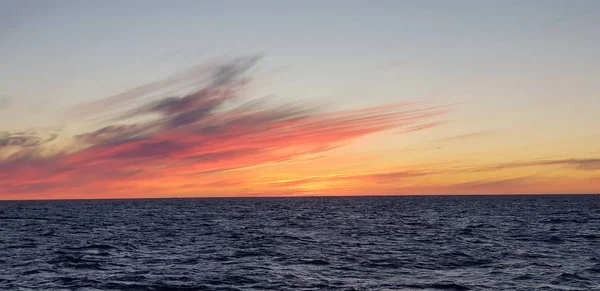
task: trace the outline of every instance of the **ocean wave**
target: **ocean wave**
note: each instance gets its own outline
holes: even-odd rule
[[[0,203],[0,289],[11,290],[328,290],[593,290],[600,281],[600,250],[597,246],[600,236],[600,211],[596,210],[600,196],[580,196],[555,200],[539,197],[512,197],[481,197],[405,197],[301,199],[206,199],[111,201],[66,201],[46,202]]]

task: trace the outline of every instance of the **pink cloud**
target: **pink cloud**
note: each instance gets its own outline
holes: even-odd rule
[[[30,149],[24,149],[24,142],[16,155],[0,160],[0,195],[9,196],[46,193],[69,192],[85,197],[86,193],[98,195],[104,191],[117,194],[125,187],[131,191],[144,187],[157,179],[169,179],[179,181],[202,174],[224,172],[254,166],[287,161],[301,156],[323,152],[342,146],[359,137],[391,129],[406,128],[410,131],[427,129],[442,123],[429,121],[444,114],[450,109],[446,107],[414,108],[412,104],[391,105],[342,111],[322,111],[309,106],[285,105],[271,105],[270,100],[244,101],[243,90],[250,79],[247,75],[256,59],[248,58],[224,64],[214,69],[200,88],[191,93],[140,102],[142,95],[193,79],[200,69],[181,75],[182,80],[173,77],[162,83],[153,83],[85,106],[89,113],[108,114],[118,117],[112,119],[114,123],[105,124],[96,130],[74,136],[74,144],[68,150],[50,155],[42,155],[43,143],[34,136],[28,137],[36,144]],[[384,180],[400,177],[400,174],[384,174],[360,178]],[[120,110],[120,103],[135,100],[139,102],[126,110]]]

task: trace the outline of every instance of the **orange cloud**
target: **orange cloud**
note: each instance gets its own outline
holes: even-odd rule
[[[245,92],[258,59],[251,57],[238,59],[220,65],[198,66],[180,74],[94,102],[75,107],[67,116],[100,120],[101,125],[70,136],[59,136],[63,131],[52,129],[30,129],[17,132],[0,132],[0,199],[123,198],[152,197],[213,196],[349,195],[551,193],[566,192],[590,193],[597,189],[600,159],[594,157],[528,160],[466,167],[465,162],[451,165],[440,163],[416,168],[384,162],[386,169],[364,166],[376,159],[393,160],[402,154],[441,149],[436,147],[396,151],[392,153],[357,153],[337,151],[346,154],[332,157],[331,153],[362,137],[390,130],[399,135],[441,126],[447,121],[439,119],[451,108],[447,106],[417,107],[418,103],[386,105],[352,110],[338,111],[312,104],[282,104],[268,98],[248,100]],[[436,141],[455,141],[478,137],[493,132],[483,131],[442,139]],[[548,168],[571,172],[571,176],[553,177],[563,173],[541,171],[537,168]]]
[[[600,170],[600,158],[565,158],[561,159],[550,159],[536,160],[522,161],[506,163],[484,167],[477,167],[470,170],[475,171],[488,171],[509,169],[529,167],[550,166],[559,166],[566,167],[572,169],[584,171],[596,171]]]
[[[429,121],[444,114],[449,108],[437,107],[412,109],[412,104],[382,106],[344,111],[328,111],[309,106],[287,105],[275,105],[268,99],[244,101],[243,90],[250,80],[248,74],[256,62],[256,58],[241,59],[212,69],[212,73],[191,92],[159,99],[152,99],[145,96],[172,86],[187,85],[194,79],[199,68],[180,76],[157,82],[77,108],[90,117],[100,115],[109,117],[99,129],[75,135],[67,148],[50,154],[42,154],[46,140],[34,134],[21,138],[9,133],[0,136],[0,143],[10,147],[13,152],[0,160],[0,199],[57,198],[81,198],[151,196],[159,193],[176,196],[180,193],[193,193],[204,187],[216,191],[224,185],[236,187],[241,192],[253,192],[261,189],[245,189],[242,182],[227,184],[227,176],[218,182],[209,175],[225,174],[245,168],[289,161],[302,156],[328,151],[346,144],[357,138],[391,129],[406,128],[410,131],[425,129],[442,123]],[[348,177],[344,179],[380,182],[401,177],[403,173],[391,173]]]

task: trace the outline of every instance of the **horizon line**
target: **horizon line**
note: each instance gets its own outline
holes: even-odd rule
[[[66,198],[22,199],[0,199],[0,202],[29,202],[72,201],[97,201],[120,200],[173,200],[177,199],[181,200],[186,199],[260,199],[286,198],[284,199],[295,198],[370,198],[399,197],[422,197],[429,196],[438,197],[442,196],[446,197],[453,196],[487,197],[492,196],[591,196],[600,195],[600,193],[515,193],[495,194],[485,193],[480,194],[389,194],[349,195],[278,195],[242,196],[196,196],[192,197],[188,196],[170,197],[121,197],[99,198]]]

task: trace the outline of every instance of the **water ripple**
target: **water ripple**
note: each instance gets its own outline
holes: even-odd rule
[[[600,290],[600,196],[534,196],[474,197],[400,197],[260,199],[181,199],[159,200],[0,202],[0,290]]]

